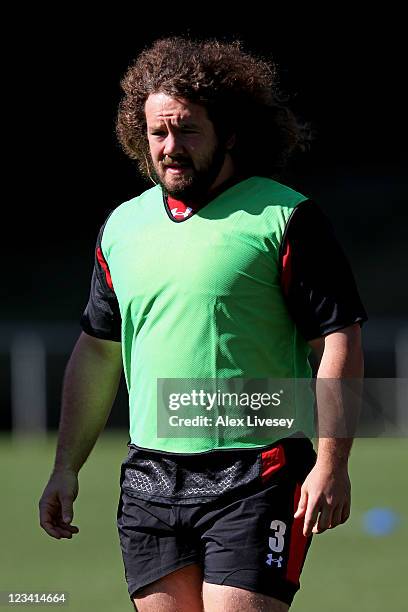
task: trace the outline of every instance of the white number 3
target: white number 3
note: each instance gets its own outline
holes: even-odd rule
[[[270,525],[270,529],[274,531],[274,536],[269,537],[269,545],[270,549],[274,552],[281,552],[284,547],[284,535],[286,531],[286,525],[283,521],[277,520],[273,520]]]

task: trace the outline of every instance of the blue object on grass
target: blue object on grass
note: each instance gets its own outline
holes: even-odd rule
[[[372,508],[363,515],[363,527],[365,531],[374,536],[384,536],[390,534],[398,527],[400,520],[396,512],[388,508]]]

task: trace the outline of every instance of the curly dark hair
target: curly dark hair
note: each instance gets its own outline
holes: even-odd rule
[[[164,93],[173,97],[179,97],[204,106],[219,138],[225,140],[235,132],[236,143],[231,151],[232,157],[238,171],[250,175],[278,177],[286,166],[289,158],[297,150],[304,150],[308,141],[307,128],[298,122],[278,88],[277,68],[275,64],[258,58],[244,51],[241,42],[226,43],[217,40],[195,41],[181,37],[159,39],[141,53],[127,71],[121,83],[124,94],[119,106],[116,129],[119,142],[127,155],[138,162],[139,169],[144,177],[149,177],[148,160],[150,156],[146,131],[145,102],[151,93]]]

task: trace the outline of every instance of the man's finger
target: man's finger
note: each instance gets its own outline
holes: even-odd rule
[[[347,501],[342,510],[341,519],[341,523],[345,523],[348,519],[350,515],[350,511],[351,507],[349,501],[348,503]]]
[[[304,524],[303,533],[305,537],[309,537],[312,533],[312,529],[316,523],[317,519],[320,509],[320,503],[318,499],[313,501],[309,497],[305,515],[305,519]]]
[[[57,510],[53,505],[48,502],[40,501],[39,507],[40,519],[40,523],[43,528],[47,530],[46,526],[54,528],[55,518],[57,514]]]
[[[338,505],[333,511],[332,513],[331,522],[329,526],[329,528],[333,528],[337,526],[342,523],[342,511],[343,507],[342,505]]]
[[[78,532],[78,530],[75,526],[76,532],[65,526],[61,525],[57,525],[50,521],[44,521],[40,523],[42,528],[46,531],[47,535],[48,534],[56,539],[60,539],[64,538],[67,539],[71,539],[73,534]]]
[[[57,539],[61,539],[61,534],[60,536],[59,530],[57,530],[51,522],[45,521],[41,521],[40,523],[41,527],[45,530],[48,535]]]
[[[64,523],[68,524],[72,522],[73,516],[73,501],[72,497],[71,497],[66,496],[61,498],[61,508],[62,518],[64,522]]]
[[[312,533],[322,533],[328,529],[331,523],[332,517],[332,510],[330,506],[324,505],[314,526],[313,525]]]
[[[295,520],[296,519],[301,517],[305,514],[307,506],[307,498],[308,498],[306,490],[301,489],[301,496],[299,501],[298,506],[294,515]]]
[[[64,538],[71,539],[73,535],[79,531],[76,527],[74,531],[70,526],[66,526],[66,525],[62,523],[63,524],[58,524],[54,525],[54,529],[58,532],[61,537]]]
[[[66,530],[72,533],[77,533],[79,532],[79,528],[76,526],[69,524],[66,523],[62,521],[60,521],[57,526],[62,529]]]

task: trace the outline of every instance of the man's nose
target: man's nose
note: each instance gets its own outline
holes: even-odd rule
[[[182,146],[180,138],[174,133],[169,132],[167,135],[163,152],[163,154],[170,156],[182,152]]]

